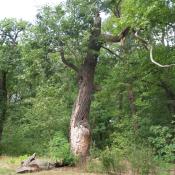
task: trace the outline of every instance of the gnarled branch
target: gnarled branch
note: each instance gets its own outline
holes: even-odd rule
[[[129,31],[130,31],[130,27],[126,27],[118,36],[114,36],[109,34],[102,34],[101,37],[102,42],[107,43],[107,42],[112,43],[119,42],[128,35]]]
[[[109,43],[120,42],[121,38],[118,36],[114,36],[110,34],[101,34],[101,38],[102,42],[106,43],[104,42],[108,43],[109,41]]]
[[[62,46],[60,50],[61,59],[64,64],[78,73],[79,71],[78,67],[74,65],[74,64],[69,62],[69,61],[65,59],[64,50]]]

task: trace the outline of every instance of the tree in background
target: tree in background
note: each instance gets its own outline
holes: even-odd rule
[[[4,20],[0,22],[0,140],[1,140],[3,129],[4,122],[6,118],[7,104],[9,99],[10,100],[14,100],[12,99],[17,97],[13,94],[9,94],[8,89],[8,82],[13,79],[13,74],[15,69],[17,70],[19,67],[20,54],[19,43],[18,45],[19,40],[19,36],[25,29],[25,27],[26,23],[22,21],[17,21],[14,19],[4,19]]]

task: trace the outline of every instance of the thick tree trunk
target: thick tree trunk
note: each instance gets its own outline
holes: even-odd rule
[[[100,47],[99,39],[101,32],[101,20],[99,15],[98,13],[94,21],[94,25],[89,40],[87,55],[82,66],[81,67],[79,74],[80,79],[79,82],[79,90],[78,94],[72,113],[70,127],[70,137],[71,149],[74,154],[81,157],[84,161],[88,154],[91,138],[91,133],[89,123],[89,115],[92,96],[93,91],[94,87],[93,83],[96,65],[97,63],[97,59],[99,55]]]
[[[71,118],[71,122],[70,127],[71,127],[70,132],[70,136],[71,148],[74,154],[79,156],[86,157],[86,156],[88,153],[91,138],[90,137],[90,128],[88,118],[90,109],[91,99],[93,91],[93,83],[95,68],[96,64],[96,60],[94,60],[94,65],[92,65],[88,64],[83,66],[83,72],[82,81],[79,88],[78,96],[76,100],[74,108],[72,114]]]
[[[7,97],[6,81],[6,72],[2,71],[0,73],[0,141],[1,141],[3,129],[3,127],[5,119],[6,113]]]

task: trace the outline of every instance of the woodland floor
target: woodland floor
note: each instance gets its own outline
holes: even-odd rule
[[[52,170],[36,172],[37,173],[29,173],[29,175],[99,175],[101,174],[89,173],[85,172],[85,171],[79,168],[73,167],[62,167],[64,168],[59,168]],[[16,175],[16,173],[15,171],[17,167],[19,167],[21,160],[21,158],[8,157],[2,156],[4,157],[0,157],[0,175]],[[167,171],[160,173],[160,175],[175,175],[175,168],[171,169],[173,170],[167,172]],[[133,175],[132,174],[131,172],[130,172],[126,173],[126,174],[125,173],[121,175]],[[105,175],[104,173],[103,175]]]
[[[87,173],[80,169],[78,168],[66,167],[64,168],[59,168],[52,170],[44,171],[33,173],[29,173],[29,175],[96,175],[98,174],[91,173]],[[18,158],[4,157],[0,157],[0,175],[15,175],[16,173],[15,171],[18,166],[19,168],[20,162],[20,160]]]

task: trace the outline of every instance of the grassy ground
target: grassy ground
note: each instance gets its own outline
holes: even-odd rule
[[[21,161],[26,159],[27,157],[28,156],[23,156],[16,158],[12,157],[8,157],[2,156],[4,157],[0,157],[0,175],[15,175],[16,173],[15,171],[18,166],[19,168]],[[53,170],[37,172],[35,173],[30,173],[30,175],[97,175],[98,174],[93,173],[88,173],[79,168],[71,167],[66,167],[64,168],[58,168]],[[163,168],[162,166],[160,167],[167,170],[164,170],[157,174],[159,175],[175,175],[175,167],[173,166],[170,168]],[[128,172],[121,174],[124,175],[132,175],[131,171],[126,171]],[[99,173],[98,175],[101,175]]]
[[[24,157],[15,158],[9,157],[0,157],[0,175],[14,175],[17,173],[15,172],[16,168],[20,165],[21,160],[25,159],[24,158]],[[87,173],[82,170],[78,168],[75,168],[67,167],[65,168],[58,168],[54,170],[44,171],[34,173],[30,173],[30,175],[97,175],[92,173]]]

